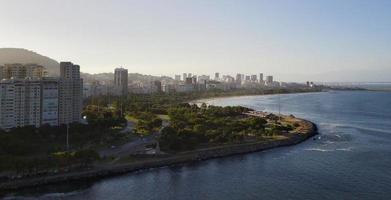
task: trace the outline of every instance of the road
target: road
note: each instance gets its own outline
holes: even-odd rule
[[[117,147],[104,149],[99,151],[99,155],[102,157],[107,157],[111,156],[120,157],[126,156],[132,153],[140,152],[145,150],[145,146],[150,144],[154,144],[156,143],[156,139],[160,134],[162,129],[170,124],[166,121],[162,123],[162,127],[159,131],[152,134],[153,135],[143,137],[139,137],[136,139]],[[134,128],[134,123],[129,121],[128,120],[127,125],[124,129],[119,132],[122,133],[127,133],[131,132]]]

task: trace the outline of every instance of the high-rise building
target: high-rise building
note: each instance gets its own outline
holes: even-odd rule
[[[181,80],[181,76],[179,75],[175,75],[175,81],[180,81]]]
[[[187,73],[183,73],[183,81],[186,81],[187,75]]]
[[[24,79],[3,79],[0,84],[0,128],[9,129],[9,128],[27,126],[27,125],[36,126],[36,127],[40,126],[41,112],[41,102],[40,104],[41,96],[41,89],[39,80]]]
[[[10,81],[2,80],[0,83],[0,128],[5,129],[9,129],[13,127],[16,127],[15,117],[15,107],[16,101],[15,96],[15,85],[14,83]]]
[[[251,81],[253,82],[257,82],[257,75],[251,75]]]
[[[59,125],[59,87],[58,80],[55,78],[46,78],[41,81],[41,98],[42,96],[41,105],[41,124],[48,124],[52,126],[56,126]]]
[[[0,80],[0,128],[5,129],[16,127],[29,126],[27,125],[38,127],[44,124],[48,124],[54,126],[80,121],[82,108],[82,79],[80,79],[80,67],[69,62],[60,63],[61,74],[60,78],[51,78],[40,76],[44,73],[36,73],[36,65],[30,65],[26,67],[17,67],[14,69],[9,68],[8,71],[12,71],[11,75],[6,75],[7,79]],[[9,66],[19,66],[17,65],[6,65]]]
[[[4,66],[0,66],[0,80],[5,79],[12,79],[10,78],[17,79],[22,79],[27,78],[36,79],[44,77],[45,75],[44,67],[39,65],[33,64],[5,64]]]
[[[115,69],[114,78],[114,83],[116,90],[117,95],[126,96],[128,93],[128,70],[123,68],[117,68]]]
[[[154,85],[156,89],[157,92],[162,92],[162,85],[161,81],[157,80],[155,82],[154,80]]]
[[[17,100],[26,101],[24,102],[17,103],[16,107],[16,111],[20,111],[21,112],[16,112],[17,116],[17,122],[24,117],[24,121],[20,120],[17,124],[19,127],[31,125],[32,126],[39,127],[41,123],[41,81],[37,80],[27,80],[26,82],[22,83],[16,87],[16,90],[21,89],[21,91],[16,93],[22,95],[16,98]],[[24,97],[22,96],[24,91]]]
[[[217,73],[215,73],[215,79],[217,82],[220,78],[219,74],[220,75],[217,71]]]
[[[80,79],[80,66],[74,64],[70,62],[61,62],[60,65],[59,93],[59,124],[68,124],[74,122],[79,122],[81,118],[82,104],[82,93],[83,95],[82,86],[82,79]]]
[[[193,85],[193,78],[192,77],[188,77],[187,79],[186,77],[185,84],[191,85],[192,83]]]
[[[261,83],[265,82],[264,81],[263,73],[260,73],[259,76],[259,82]]]
[[[241,84],[242,80],[242,75],[241,74],[237,74],[236,77],[236,83]]]
[[[273,76],[266,76],[266,84],[269,85],[273,84]]]
[[[0,82],[0,128],[7,129],[15,127],[32,126],[38,127],[43,124],[58,125],[58,110],[57,99],[58,93],[57,89],[52,95],[48,95],[48,89],[53,87],[47,84],[46,80],[31,79],[27,78],[28,79],[5,79]],[[53,82],[55,89],[58,85],[58,81],[56,78]],[[55,98],[54,103],[53,102],[52,98]],[[48,114],[51,115],[49,120]]]

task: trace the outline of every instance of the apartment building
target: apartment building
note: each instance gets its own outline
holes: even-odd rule
[[[81,118],[82,104],[82,79],[80,79],[80,67],[69,62],[60,63],[61,70],[61,74],[60,78],[54,78],[44,77],[43,69],[34,65],[26,65],[21,67],[19,64],[12,64],[1,67],[3,79],[0,82],[0,129],[9,129],[14,127],[33,126],[38,127],[42,125],[47,124],[54,126],[75,122],[79,122]]]
[[[43,66],[38,65],[34,64],[5,64],[4,66],[0,66],[0,80],[13,78],[14,79],[21,79],[30,78],[34,79],[41,78],[47,75],[46,74],[46,73]]]
[[[61,62],[60,65],[59,93],[59,124],[68,124],[74,122],[79,122],[81,118],[82,107],[83,83],[82,79],[80,77],[80,66],[74,64],[70,62]]]
[[[2,80],[0,83],[0,127],[6,129],[14,127],[20,127],[30,125],[34,126],[39,127],[41,123],[41,90],[40,81],[25,79],[26,80],[16,79],[11,79],[7,80]]]

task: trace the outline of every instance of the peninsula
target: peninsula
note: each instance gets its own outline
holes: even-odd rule
[[[111,131],[110,136],[114,140],[129,140],[130,136],[141,138],[143,148],[130,149],[125,153],[118,150],[129,143],[119,144],[108,149],[103,147],[97,141],[89,143],[90,149],[76,149],[71,152],[59,152],[51,155],[58,160],[56,165],[28,165],[28,169],[19,169],[19,177],[3,178],[0,183],[0,190],[6,191],[48,184],[52,184],[70,181],[80,181],[91,180],[130,172],[139,170],[180,164],[221,157],[258,151],[273,148],[297,144],[309,138],[317,133],[316,125],[311,122],[291,116],[279,116],[271,113],[259,112],[240,106],[227,107],[209,106],[203,104],[199,106],[182,103],[168,108],[166,115],[157,115],[150,113],[127,113],[127,119],[136,123],[133,130],[128,133],[115,132],[116,127],[123,123],[122,119],[117,119],[115,113],[109,116],[110,110],[102,107],[99,111],[95,110],[90,113],[86,111],[90,119],[88,126],[99,126],[101,138],[95,138],[101,140],[108,140],[104,130]],[[74,130],[80,131],[82,129],[86,131],[82,124],[78,127],[74,126]],[[99,112],[105,113],[100,116]]]

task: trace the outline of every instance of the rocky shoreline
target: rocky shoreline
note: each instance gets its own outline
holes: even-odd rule
[[[16,180],[0,183],[0,191],[7,191],[52,184],[75,181],[87,181],[117,175],[128,173],[140,170],[189,163],[204,160],[230,156],[240,154],[266,150],[268,149],[298,144],[317,134],[317,126],[313,123],[309,121],[300,119],[302,128],[301,126],[300,132],[293,134],[286,138],[278,140],[236,144],[212,147],[204,149],[200,149],[192,151],[179,153],[173,155],[158,157],[152,159],[134,162],[126,164],[103,167],[84,171],[61,174],[50,176],[31,178]]]

